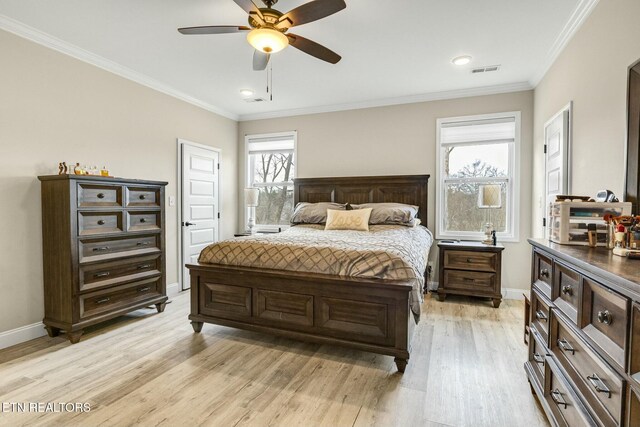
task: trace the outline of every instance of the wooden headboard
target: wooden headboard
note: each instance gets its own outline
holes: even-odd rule
[[[418,217],[423,225],[427,226],[428,194],[428,185],[429,175],[405,175],[401,176],[373,176],[351,177],[301,178],[294,179],[294,203],[303,202],[317,203],[322,202],[349,203],[353,204],[391,202],[414,205],[419,207]]]

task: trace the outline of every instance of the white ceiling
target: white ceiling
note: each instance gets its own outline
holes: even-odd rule
[[[244,119],[370,105],[380,105],[468,93],[496,92],[527,88],[535,85],[563,44],[579,24],[592,0],[408,0],[392,1],[370,0],[346,0],[347,8],[330,17],[290,30],[325,45],[344,57],[337,65],[327,64],[290,47],[273,56],[274,101],[250,104],[242,100],[238,90],[249,87],[265,98],[266,73],[252,71],[252,49],[243,34],[184,36],[175,31],[178,27],[202,25],[247,25],[246,13],[231,0],[0,0],[0,27],[50,45],[139,80],[234,118]],[[280,0],[275,8],[284,12],[303,4],[307,0]],[[470,68],[501,64],[500,72],[472,75]],[[451,58],[464,54],[474,57],[470,65],[459,67],[452,65]]]

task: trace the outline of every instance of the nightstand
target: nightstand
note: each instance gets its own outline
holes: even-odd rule
[[[502,300],[501,287],[501,255],[504,248],[501,244],[494,246],[478,242],[462,241],[458,242],[442,241],[438,243],[439,249],[439,270],[438,299],[443,302],[448,294],[452,294],[491,298],[494,307],[498,308]]]

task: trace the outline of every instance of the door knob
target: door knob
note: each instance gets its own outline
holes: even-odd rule
[[[187,226],[186,227],[197,225],[195,223],[187,222],[183,222],[183,226]]]

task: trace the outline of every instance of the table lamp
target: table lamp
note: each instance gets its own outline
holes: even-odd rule
[[[249,209],[248,228],[250,234],[255,234],[254,226],[256,225],[255,220],[255,209],[258,205],[259,195],[259,188],[245,188],[245,199],[246,205]]]
[[[503,207],[501,206],[501,185],[497,184],[485,184],[483,185],[479,185],[478,208],[487,210],[488,220],[484,226],[484,232],[486,237],[483,243],[486,244],[493,244],[492,234],[494,227],[491,221],[491,210]]]

